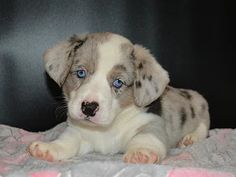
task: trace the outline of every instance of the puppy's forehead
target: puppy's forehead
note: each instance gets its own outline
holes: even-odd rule
[[[127,56],[129,52],[127,48],[125,48],[125,46],[129,47],[132,46],[132,43],[126,38],[122,36],[115,34],[111,34],[110,38],[106,41],[98,45],[98,66],[97,70],[100,71],[104,72],[104,74],[109,72],[115,65],[122,63],[124,63]]]

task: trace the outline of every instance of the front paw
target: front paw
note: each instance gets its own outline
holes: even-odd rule
[[[33,156],[40,159],[48,161],[55,161],[60,160],[59,158],[58,151],[58,147],[56,147],[57,145],[51,143],[47,143],[41,142],[37,141],[39,142],[33,142],[28,148],[29,153]]]
[[[149,163],[149,164],[153,163],[157,163],[159,162],[159,158],[157,154],[157,153],[154,152],[149,149],[142,148],[138,148],[136,149],[128,150],[123,157],[123,161],[129,163],[136,163],[134,164],[141,163]]]

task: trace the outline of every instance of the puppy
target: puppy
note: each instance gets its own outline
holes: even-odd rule
[[[133,44],[127,39],[119,35],[110,33],[96,33],[92,34],[71,37],[68,41],[61,42],[54,47],[47,50],[44,55],[45,68],[50,77],[62,88],[68,105],[68,111],[67,128],[57,139],[51,142],[33,142],[29,147],[29,151],[32,156],[49,161],[55,161],[67,159],[76,155],[80,155],[92,152],[96,152],[104,154],[124,153],[123,160],[129,163],[155,163],[159,162],[166,157],[168,149],[177,145],[183,147],[187,145],[203,139],[207,136],[209,127],[209,120],[208,105],[205,99],[195,91],[182,89],[178,89],[168,86],[169,80],[168,73],[160,65],[149,51],[140,45]]]

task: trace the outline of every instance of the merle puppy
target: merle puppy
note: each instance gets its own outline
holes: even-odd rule
[[[208,105],[205,99],[195,91],[182,89],[178,89],[168,86],[169,80],[168,74],[160,65],[149,51],[140,45],[133,44],[126,38],[116,34],[110,33],[96,33],[71,37],[69,40],[62,42],[47,50],[44,55],[44,59],[46,71],[57,84],[62,87],[68,107],[68,111],[67,128],[57,139],[51,142],[33,142],[29,147],[29,152],[34,156],[38,158],[50,161],[54,161],[66,159],[91,152],[98,152],[104,154],[124,153],[123,158],[125,162],[134,163],[156,163],[161,161],[166,156],[168,149],[177,145],[181,146],[185,146],[201,140],[207,136],[209,127],[209,118]]]

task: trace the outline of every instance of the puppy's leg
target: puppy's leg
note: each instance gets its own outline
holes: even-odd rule
[[[205,126],[205,124],[201,122],[197,128],[196,129],[196,130],[189,134],[188,134],[182,138],[180,142],[178,143],[178,147],[181,147],[182,148],[192,144],[203,139],[207,137],[208,133],[208,128],[206,124]]]
[[[166,147],[157,137],[152,134],[139,134],[134,137],[128,145],[127,147],[127,151],[124,155],[123,158],[124,162],[131,163],[157,163],[161,161],[166,155]]]
[[[56,161],[60,160],[67,159],[75,155],[79,151],[80,145],[80,136],[78,132],[74,129],[70,127],[68,127],[59,138],[54,141],[50,142],[39,142],[41,141],[34,142],[30,145],[28,149],[30,154],[33,156],[38,158],[41,159],[49,161]]]

